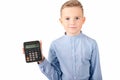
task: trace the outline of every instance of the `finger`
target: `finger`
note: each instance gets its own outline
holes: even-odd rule
[[[42,50],[42,40],[40,40],[40,47],[42,56],[42,60],[44,56],[43,57]]]
[[[24,48],[22,48],[23,54],[25,54]]]
[[[40,46],[42,50],[42,41],[40,39]]]

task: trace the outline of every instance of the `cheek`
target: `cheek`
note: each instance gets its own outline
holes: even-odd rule
[[[63,22],[62,25],[64,26],[68,26],[68,23],[67,22]]]
[[[76,24],[82,26],[84,24],[82,23],[84,22],[80,21]]]

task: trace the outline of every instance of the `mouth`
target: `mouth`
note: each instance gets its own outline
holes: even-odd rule
[[[69,26],[69,28],[77,28],[77,26]]]

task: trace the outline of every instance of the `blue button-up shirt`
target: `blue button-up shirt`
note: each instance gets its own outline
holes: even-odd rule
[[[95,40],[85,35],[81,32],[79,35],[75,36],[71,36],[65,35],[54,41],[52,43],[49,51],[48,60],[46,59],[40,64],[39,65],[41,71],[46,75],[49,80],[102,80],[101,70],[100,66],[99,53],[97,44]]]

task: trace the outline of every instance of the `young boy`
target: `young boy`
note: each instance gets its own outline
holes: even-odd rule
[[[39,62],[38,63],[40,70],[44,73],[42,74],[46,75],[49,80],[102,80],[101,70],[100,65],[99,57],[99,53],[96,41],[82,33],[81,29],[83,24],[85,21],[84,13],[82,4],[77,0],[69,0],[62,5],[61,10],[61,16],[60,21],[64,28],[66,32],[65,31],[65,35],[56,40],[52,42],[49,52],[48,60],[43,57],[43,59]]]

